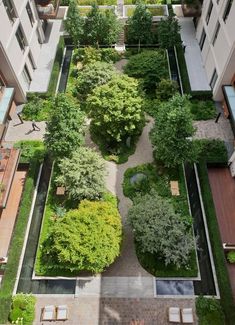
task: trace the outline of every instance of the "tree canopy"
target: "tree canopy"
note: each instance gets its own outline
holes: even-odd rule
[[[74,45],[77,46],[78,46],[83,35],[84,18],[82,17],[78,8],[77,0],[70,0],[69,5],[68,14],[67,12],[67,17],[64,21],[66,31],[67,31],[73,40]]]
[[[56,96],[52,105],[51,114],[46,126],[46,133],[44,139],[45,145],[50,154],[55,158],[60,158],[67,157],[71,156],[72,152],[77,150],[84,140],[84,132],[85,128],[84,119],[84,113],[81,112],[79,107],[72,99],[68,97],[64,94],[60,94]]]
[[[147,10],[147,8],[145,4],[139,2],[135,8],[135,10],[133,14],[129,19],[128,17],[127,26],[128,26],[127,33],[128,43],[137,43],[140,50],[140,44],[142,43],[146,44],[150,44],[152,40],[152,34],[151,30],[152,24],[152,17],[151,13]]]
[[[94,4],[91,9],[88,13],[84,23],[83,32],[83,40],[84,44],[99,46],[100,44],[105,45],[111,45],[116,42],[120,31],[120,24],[115,14],[112,10],[108,10],[102,11],[98,8],[98,6]]]
[[[134,79],[124,75],[118,75],[104,85],[95,88],[92,94],[88,96],[87,103],[87,108],[89,112],[89,115],[92,119],[92,128],[97,133],[110,145],[115,145],[128,138],[127,137],[139,134],[143,126],[144,120],[144,115],[142,107],[142,99],[139,94],[138,86],[138,82]]]
[[[153,191],[143,196],[138,195],[134,201],[134,205],[129,209],[128,218],[133,230],[136,242],[140,250],[144,253],[148,253],[155,254],[164,261],[165,265],[172,263],[178,268],[187,266],[192,251],[195,247],[192,232],[191,220],[186,216],[182,216],[176,213],[171,203],[166,199],[158,196],[157,192]]]
[[[160,19],[162,20],[158,23],[158,27],[157,30],[159,47],[163,49],[167,49],[172,48],[177,45],[181,44],[181,39],[179,34],[180,30],[180,27],[178,21],[174,16],[170,15],[165,19]]]
[[[197,157],[197,152],[196,147],[191,139],[191,138],[195,132],[190,108],[190,103],[188,97],[176,94],[167,102],[165,102],[157,109],[155,123],[151,136],[155,151],[156,159],[162,161],[165,166],[170,167],[174,167],[184,162],[191,161],[195,161]]]
[[[71,158],[66,158],[61,159],[58,165],[60,172],[56,179],[56,183],[61,186],[64,186],[70,198],[74,200],[79,200],[86,199],[93,200],[100,199],[105,190],[104,180],[105,174],[105,167],[104,162],[100,155],[93,150],[85,147],[81,147],[72,153]]]
[[[115,73],[115,71],[112,64],[111,63],[101,62],[97,62],[93,63],[85,65],[85,66],[79,73],[76,82],[76,88],[78,95],[79,98],[86,99],[87,95],[89,95],[95,87],[102,85],[106,83],[111,80]]]
[[[141,78],[143,81],[143,87],[148,91],[156,91],[156,85],[161,79],[169,77],[169,73],[168,68],[166,55],[164,51],[155,50],[157,51],[144,51],[136,55],[131,56],[127,64],[124,69],[124,71],[128,76],[136,78]]]
[[[122,235],[120,215],[116,206],[108,202],[92,202],[85,200],[80,203],[78,210],[71,210],[66,213],[64,217],[57,218],[49,236],[43,246],[43,258],[50,269],[60,269],[78,272],[82,270],[91,271],[96,273],[101,272],[112,263],[119,254]]]

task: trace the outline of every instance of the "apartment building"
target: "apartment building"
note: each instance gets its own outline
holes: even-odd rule
[[[235,84],[235,2],[232,0],[204,0],[202,10],[202,14],[197,25],[196,36],[201,50],[203,62],[209,83],[213,91],[213,96],[216,101],[224,101],[224,95],[223,86]]]

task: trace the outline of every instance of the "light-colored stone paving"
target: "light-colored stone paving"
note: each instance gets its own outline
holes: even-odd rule
[[[56,53],[57,47],[62,30],[61,28],[62,24],[62,20],[55,20],[53,21],[48,21],[48,24],[46,32],[46,39],[45,43],[41,45],[41,49],[39,57],[37,64],[37,68],[34,73],[32,77],[32,83],[31,81],[29,92],[46,92],[49,84],[50,79]]]
[[[135,298],[101,298],[103,299],[89,297],[85,298],[60,297],[47,296],[49,297],[37,297],[36,310],[36,316],[33,325],[43,325],[52,324],[58,325],[62,322],[45,322],[47,321],[40,322],[41,308],[47,305],[52,305],[57,306],[66,304],[68,307],[68,320],[62,323],[68,325],[130,325],[131,320],[143,320],[145,325],[165,325],[170,324],[168,321],[168,307],[192,308],[194,315],[194,325],[198,324],[195,312],[195,303],[193,299],[173,299]]]
[[[202,59],[200,48],[196,39],[195,30],[192,18],[179,17],[179,22],[181,29],[180,31],[182,40],[186,46],[185,53],[185,57],[189,78],[192,91],[193,90],[211,90],[203,64]]]

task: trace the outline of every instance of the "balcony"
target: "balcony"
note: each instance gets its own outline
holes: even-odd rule
[[[60,3],[60,0],[36,0],[36,4],[39,18],[45,20],[52,19],[56,19],[57,17],[58,12]]]

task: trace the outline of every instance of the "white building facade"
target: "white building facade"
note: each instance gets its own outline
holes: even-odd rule
[[[41,45],[45,39],[41,21],[38,17],[36,6],[34,0],[0,0],[0,72],[7,85],[15,88],[15,100],[20,103],[25,101],[26,92],[29,88],[33,73],[37,66],[37,62],[40,52]]]
[[[202,14],[198,22],[197,27],[196,36],[201,50],[203,62],[209,83],[212,89],[214,100],[223,101],[223,95],[222,86],[235,84],[235,2],[232,0],[204,0],[202,10]]]

